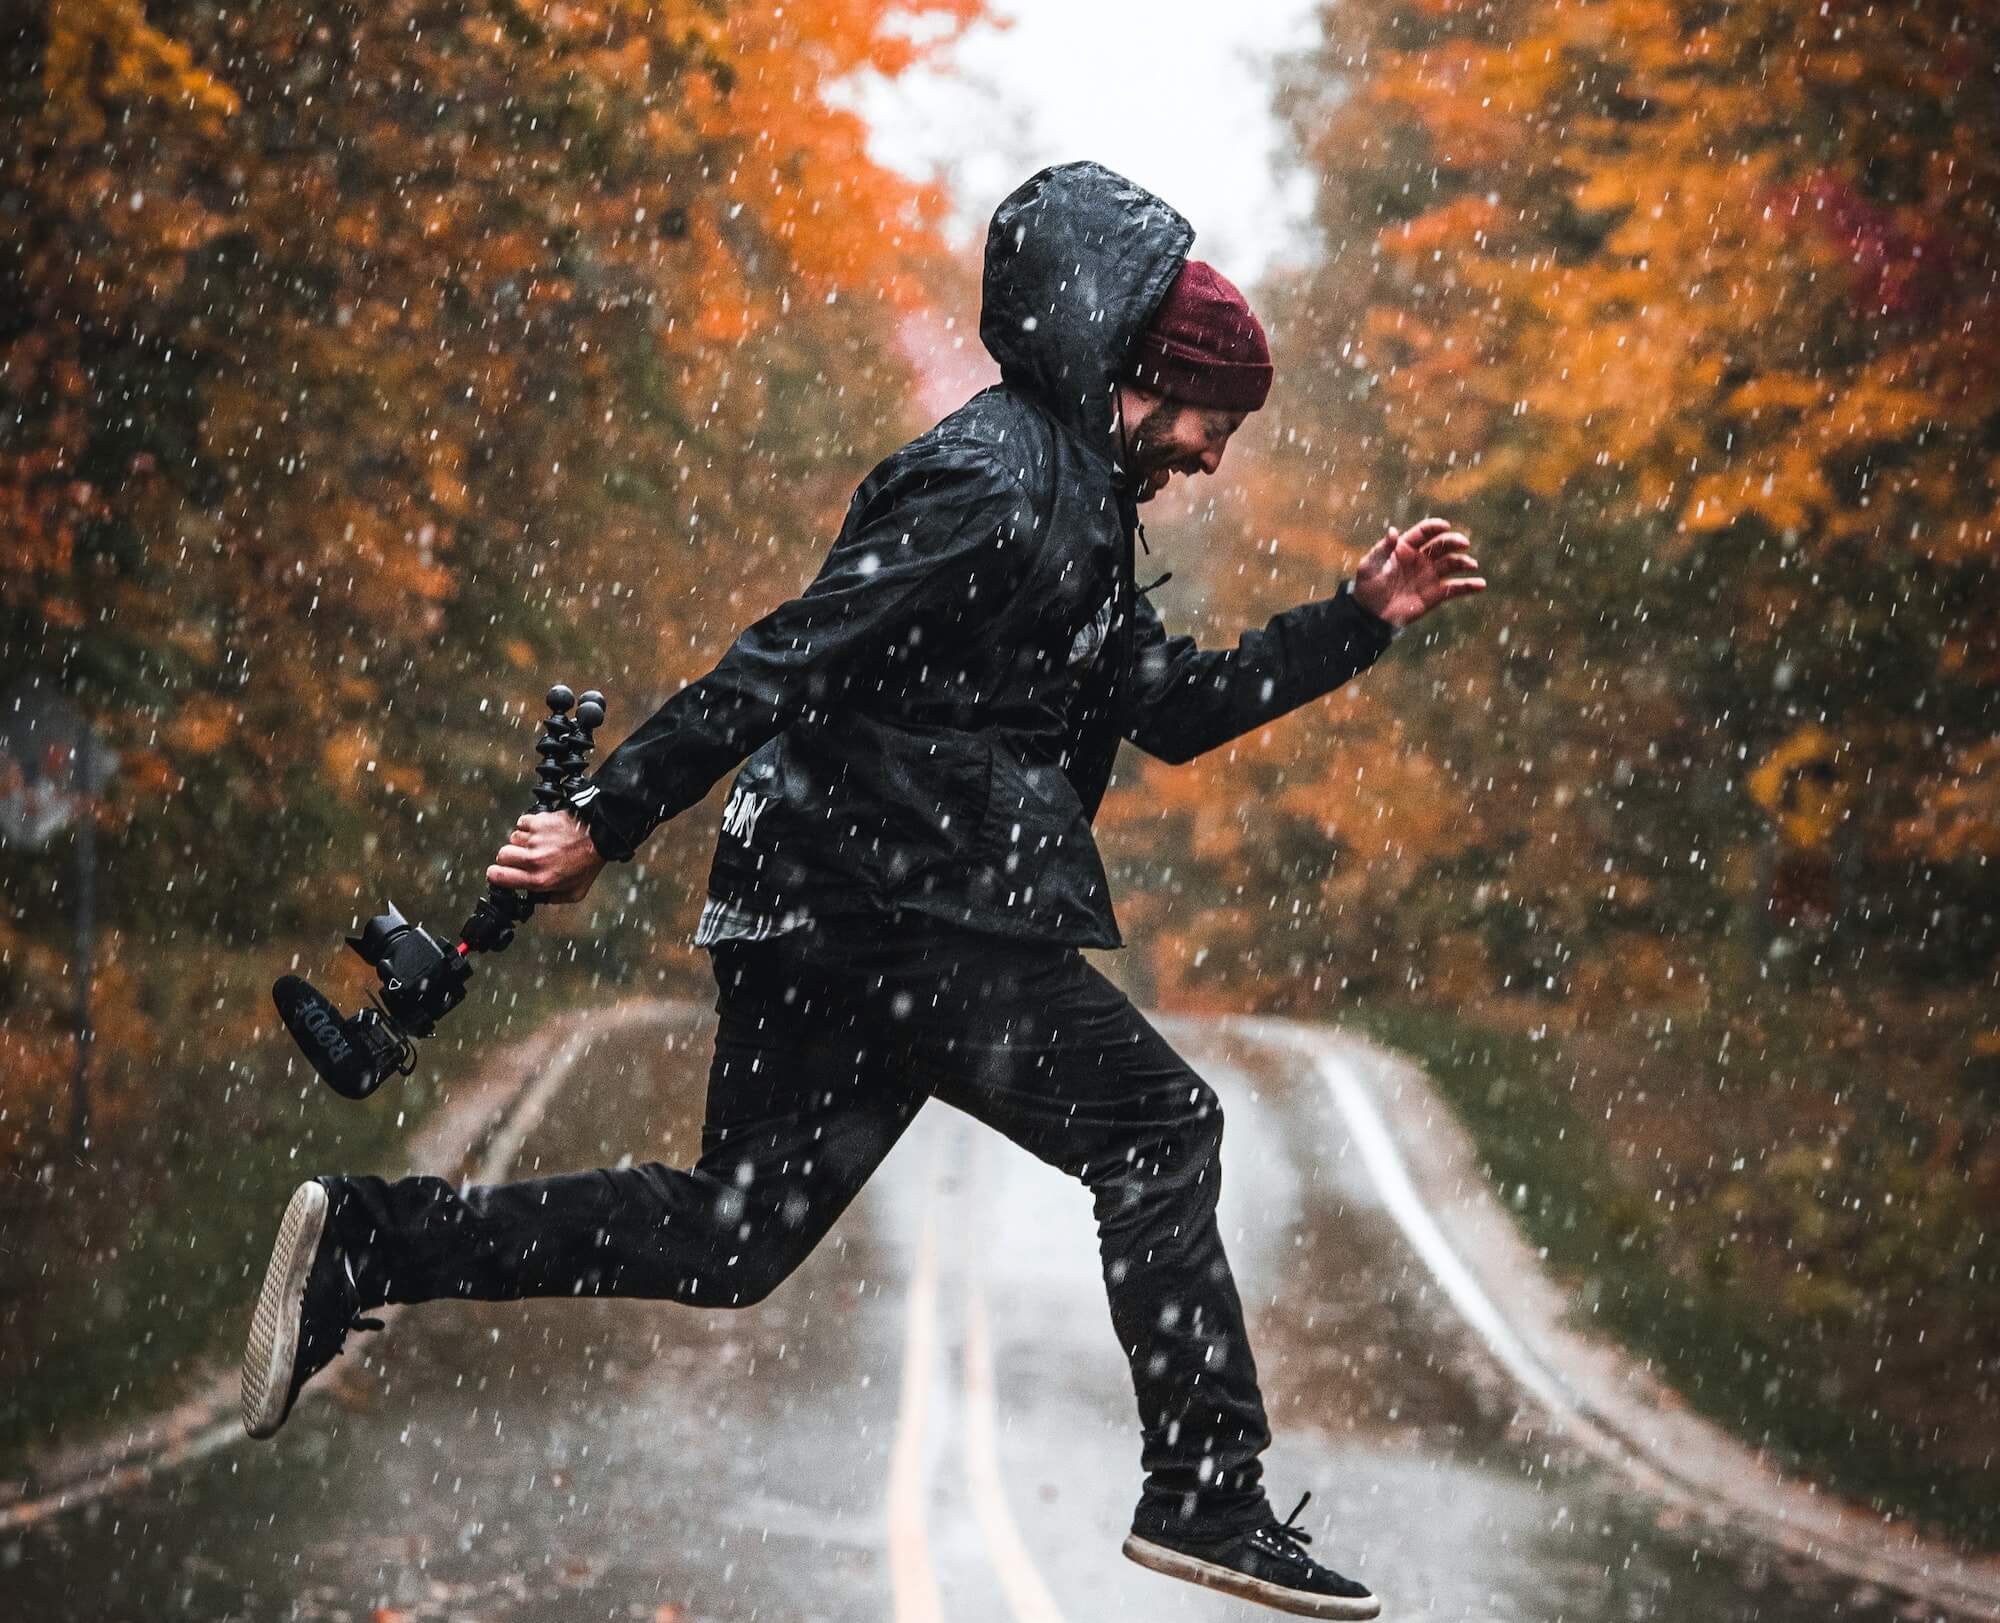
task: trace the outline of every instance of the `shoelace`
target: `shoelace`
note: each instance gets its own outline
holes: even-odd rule
[[[1310,1543],[1310,1536],[1298,1524],[1298,1519],[1309,1502],[1311,1495],[1308,1490],[1284,1521],[1267,1524],[1254,1535],[1266,1538],[1274,1544],[1276,1552],[1293,1556],[1301,1560],[1310,1561],[1302,1547]]]
[[[1297,1525],[1300,1516],[1310,1500],[1311,1495],[1309,1491],[1301,1495],[1301,1499],[1287,1518],[1275,1527],[1274,1531],[1281,1535],[1302,1545],[1310,1544],[1310,1535]]]

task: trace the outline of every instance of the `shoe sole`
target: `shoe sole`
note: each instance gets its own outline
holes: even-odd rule
[[[1172,1549],[1135,1535],[1127,1536],[1122,1551],[1128,1559],[1155,1572],[1288,1613],[1315,1618],[1353,1620],[1373,1619],[1380,1613],[1380,1600],[1373,1596],[1350,1598],[1312,1595],[1282,1587]]]
[[[299,1345],[305,1287],[325,1226],[330,1201],[324,1186],[315,1181],[302,1184],[293,1194],[284,1213],[254,1313],[241,1374],[241,1414],[245,1431],[254,1439],[273,1436],[288,1416],[287,1400]]]

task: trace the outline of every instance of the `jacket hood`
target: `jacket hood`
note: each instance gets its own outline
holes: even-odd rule
[[[1187,220],[1151,192],[1095,162],[1081,161],[1044,168],[1006,197],[993,214],[985,250],[980,336],[1008,384],[1031,396],[1096,454],[1104,455],[1113,417],[1112,394],[1127,356],[1187,258],[1195,236]]]

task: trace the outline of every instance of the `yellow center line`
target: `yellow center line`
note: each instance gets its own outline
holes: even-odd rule
[[[1062,1615],[1030,1557],[1007,1505],[998,1453],[995,1391],[989,1317],[983,1287],[976,1264],[969,1273],[967,1292],[967,1330],[964,1354],[966,1413],[966,1469],[975,1515],[990,1562],[1000,1581],[1016,1623],[1062,1623]]]
[[[935,1217],[936,1181],[934,1172],[927,1177],[916,1264],[909,1288],[901,1389],[886,1504],[888,1549],[895,1623],[942,1623],[943,1613],[928,1544],[926,1521],[928,1427],[937,1340],[938,1265]]]
[[[924,1176],[920,1233],[907,1300],[902,1380],[887,1499],[888,1542],[894,1623],[942,1623],[943,1609],[928,1536],[932,1413],[939,1338],[940,1252],[940,1157],[935,1154]],[[1034,1563],[1008,1505],[999,1453],[992,1331],[973,1224],[959,1222],[955,1266],[964,1279],[964,1337],[961,1364],[964,1404],[964,1462],[969,1496],[985,1553],[1016,1623],[1064,1623],[1062,1613]],[[979,1201],[990,1192],[980,1174],[984,1148],[953,1137],[949,1152],[954,1161],[972,1160],[966,1189],[952,1197],[953,1204]]]

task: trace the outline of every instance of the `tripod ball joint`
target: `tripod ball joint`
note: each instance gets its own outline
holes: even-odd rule
[[[464,999],[473,953],[501,951],[513,941],[516,926],[534,911],[535,899],[520,890],[490,884],[453,943],[404,918],[392,904],[347,945],[375,969],[381,983],[367,1007],[350,1017],[302,977],[287,975],[273,986],[273,1000],[285,1025],[311,1066],[337,1092],[354,1100],[368,1097],[392,1074],[409,1074],[415,1063],[415,1040],[434,1034],[438,1020]],[[544,698],[550,714],[543,719],[535,747],[538,760],[533,811],[570,807],[594,746],[593,733],[607,714],[603,693],[588,689],[580,700],[567,684],[554,684]]]

